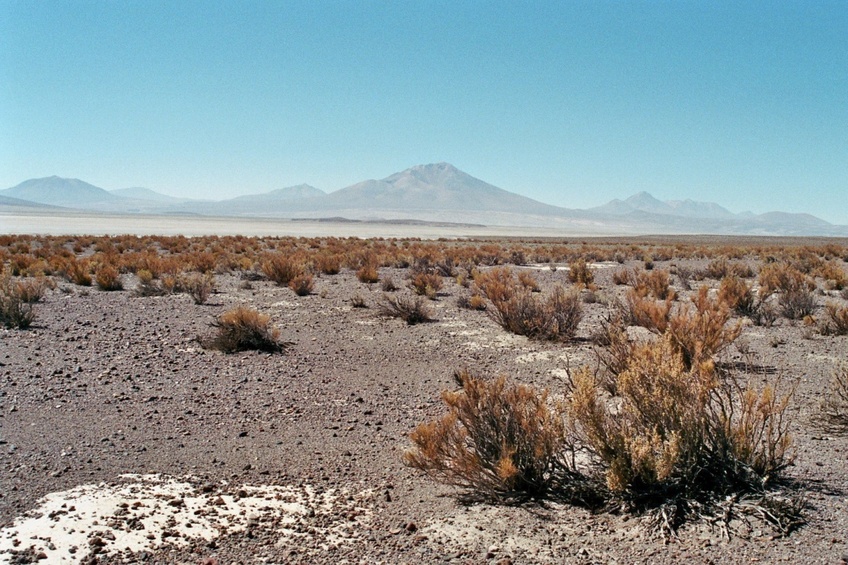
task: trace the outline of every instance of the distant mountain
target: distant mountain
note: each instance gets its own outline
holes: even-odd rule
[[[139,187],[128,188],[109,190],[108,192],[119,197],[162,204],[176,204],[190,201],[191,199],[173,197],[168,195],[163,194],[147,188]]]
[[[471,211],[480,213],[491,212],[504,212],[512,214],[549,215],[565,215],[569,210],[546,204],[501,189],[469,175],[446,163],[414,166],[381,180],[368,180],[328,194],[327,205],[335,209],[365,208],[374,212],[396,211],[400,213],[410,213],[418,211],[441,211],[454,212]]]
[[[0,195],[49,205],[83,209],[94,208],[110,203],[118,202],[120,197],[78,179],[69,179],[52,176],[44,178],[27,180],[11,188],[0,190]]]
[[[588,209],[593,212],[617,215],[629,214],[636,211],[644,212],[652,214],[669,215],[693,218],[722,219],[732,219],[738,216],[718,204],[707,202],[699,202],[691,200],[661,201],[644,191],[636,194],[623,201],[616,199],[602,206]]]
[[[465,173],[446,162],[412,167],[379,180],[368,180],[328,193],[305,184],[219,201],[205,201],[174,198],[145,188],[134,188],[106,191],[77,179],[50,178],[30,180],[0,192],[0,206],[6,215],[23,206],[55,206],[114,213],[256,217],[302,219],[339,218],[354,221],[430,222],[561,229],[563,233],[628,234],[688,234],[848,236],[848,226],[836,226],[809,214],[774,212],[758,215],[748,212],[736,214],[715,203],[686,200],[661,201],[644,191],[623,200],[614,200],[602,206],[581,210],[553,206],[501,189]],[[67,212],[57,207],[56,214]]]
[[[54,209],[61,210],[61,207],[54,206],[7,196],[0,195],[0,206],[16,207],[23,208],[35,208]]]
[[[318,198],[327,196],[327,194],[321,190],[307,184],[300,184],[300,185],[282,188],[263,193],[240,196],[229,200],[229,202],[256,202],[279,201],[295,200],[311,198]]]

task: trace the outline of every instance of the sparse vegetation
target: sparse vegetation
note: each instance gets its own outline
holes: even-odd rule
[[[394,295],[384,294],[379,306],[380,315],[387,317],[400,318],[410,325],[432,321],[432,313],[422,296]]]
[[[31,326],[35,318],[35,314],[30,302],[27,301],[21,292],[21,286],[14,282],[9,273],[5,273],[0,276],[0,324],[7,328],[27,329]]]
[[[100,267],[96,273],[96,283],[99,288],[104,291],[117,291],[123,289],[123,284],[119,273],[115,267],[107,264]]]
[[[829,433],[848,434],[848,366],[842,366],[835,373],[828,388],[824,391],[823,398],[818,411],[813,419],[814,423],[822,429]]]
[[[465,489],[467,496],[494,500],[543,496],[575,474],[568,453],[562,417],[549,404],[546,392],[539,392],[527,386],[509,384],[504,377],[489,381],[473,377],[466,370],[455,374],[461,387],[459,391],[442,393],[442,398],[448,408],[448,413],[440,419],[418,426],[410,437],[414,447],[405,454],[407,464],[419,469],[438,480]]]
[[[241,351],[255,350],[273,353],[283,352],[291,344],[281,340],[279,330],[271,325],[269,316],[244,306],[239,306],[220,315],[211,325],[217,330],[214,335],[201,341],[204,347],[211,349],[217,349],[226,353],[233,353]]]

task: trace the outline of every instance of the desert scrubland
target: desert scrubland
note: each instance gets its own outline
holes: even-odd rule
[[[0,562],[167,563],[707,563],[839,562],[848,547],[848,240],[713,237],[412,239],[323,237],[6,235],[0,243]]]

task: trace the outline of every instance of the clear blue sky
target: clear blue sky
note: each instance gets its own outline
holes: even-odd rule
[[[445,161],[496,186],[560,206],[585,208],[645,190],[660,198],[716,201],[732,210],[809,212],[835,223],[848,224],[848,2],[601,1],[574,2],[366,1],[102,1],[0,0],[0,187],[10,187],[26,179],[52,175],[79,178],[108,189],[142,185],[171,195],[218,198],[265,191],[306,182],[329,192],[368,178],[381,178],[416,164]]]

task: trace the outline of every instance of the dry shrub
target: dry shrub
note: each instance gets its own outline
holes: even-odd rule
[[[220,315],[211,325],[218,331],[211,337],[201,341],[204,347],[218,350],[228,353],[249,350],[257,350],[273,353],[282,352],[291,344],[280,340],[280,330],[271,325],[269,316],[244,306],[239,306]]]
[[[819,408],[818,413],[812,418],[815,424],[828,433],[848,434],[848,366],[842,366],[836,371],[828,389],[824,393],[824,399]]]
[[[72,258],[65,262],[64,269],[64,276],[68,281],[80,286],[91,286],[92,282],[92,278],[90,274],[90,266],[88,260],[77,260],[76,258]]]
[[[635,344],[630,341],[626,331],[626,324],[620,312],[614,314],[608,319],[603,321],[600,328],[593,336],[593,340],[597,346],[595,353],[599,364],[603,371],[600,383],[606,391],[614,395],[616,383],[615,377],[625,370],[634,350]]]
[[[562,417],[548,405],[547,391],[539,392],[527,386],[508,384],[505,377],[489,381],[472,377],[465,371],[455,375],[463,388],[441,394],[449,412],[438,420],[419,425],[410,435],[414,448],[404,453],[405,462],[438,480],[468,490],[470,496],[486,499],[505,499],[544,496],[563,482],[563,478],[574,474],[569,460]]]
[[[202,274],[200,272],[192,273],[184,277],[180,277],[179,287],[191,296],[195,304],[200,305],[205,304],[209,296],[215,289],[215,282],[213,273],[207,271]]]
[[[95,279],[98,287],[104,291],[116,291],[124,289],[118,270],[110,264],[106,264],[97,269]]]
[[[143,269],[136,272],[136,274],[139,280],[138,284],[134,291],[134,295],[142,297],[157,296],[161,296],[167,293],[163,286],[159,281],[155,280],[153,275],[150,270]]]
[[[662,269],[648,272],[642,272],[635,276],[634,289],[640,296],[647,297],[651,297],[658,300],[673,300],[677,297],[670,285],[670,276],[667,270]]]
[[[486,310],[487,306],[486,299],[480,294],[475,292],[468,296],[460,296],[457,301],[459,307],[465,309],[483,311],[481,310]]]
[[[282,254],[268,255],[261,265],[262,270],[268,279],[280,286],[286,286],[295,278],[303,273],[304,269],[302,264]]]
[[[836,305],[838,304],[831,302],[825,306],[825,311],[827,318],[820,331],[824,335],[848,335],[848,307]]]
[[[484,271],[474,271],[472,274],[476,285],[484,296],[493,302],[510,300],[516,293],[520,287],[515,280],[511,269],[507,267],[499,267]]]
[[[614,284],[619,285],[634,285],[636,280],[636,275],[631,269],[624,268],[618,269],[613,273],[612,278]]]
[[[728,327],[730,316],[730,310],[723,302],[710,298],[708,288],[703,285],[690,304],[684,305],[669,318],[667,332],[688,368],[696,367],[701,364],[710,362],[712,358],[734,342],[741,332],[741,323]]]
[[[313,278],[311,274],[305,273],[297,276],[290,281],[288,285],[298,296],[306,296],[312,293],[314,286]]]
[[[581,285],[588,287],[594,283],[594,274],[584,258],[579,258],[569,263],[569,279],[572,283]]]
[[[0,324],[7,328],[13,328],[26,329],[30,327],[35,318],[35,314],[31,305],[21,296],[18,284],[12,281],[10,273],[4,272],[0,277]]]
[[[357,279],[361,282],[370,284],[378,282],[379,278],[377,267],[373,264],[366,264],[359,268],[356,273]]]
[[[778,302],[781,314],[785,317],[792,320],[797,320],[802,319],[813,314],[817,306],[815,298],[812,292],[804,288],[794,288],[781,293],[778,298]]]
[[[339,273],[341,269],[341,257],[335,254],[321,253],[314,256],[314,265],[320,272],[329,275],[335,275]]]
[[[630,325],[634,325],[641,326],[658,333],[664,333],[667,327],[671,313],[673,302],[671,298],[661,301],[653,300],[642,295],[634,289],[630,289],[626,294],[625,299],[624,313],[625,319]]]
[[[748,316],[752,314],[755,310],[756,306],[754,295],[750,286],[741,279],[735,275],[729,275],[721,279],[718,296],[720,302],[724,303],[728,308],[735,311],[741,315]]]
[[[815,274],[825,280],[827,288],[834,290],[841,290],[848,287],[848,275],[844,269],[835,261],[828,261],[815,270]]]
[[[578,292],[568,292],[557,285],[547,297],[538,297],[523,289],[509,293],[511,298],[504,300],[490,300],[493,308],[487,310],[495,321],[509,332],[537,339],[564,341],[571,339],[575,334],[583,314]]]
[[[754,276],[754,271],[745,263],[729,261],[723,257],[712,261],[703,269],[698,274],[703,278],[710,278],[718,280],[731,276],[742,278],[750,278]]]
[[[438,292],[442,288],[443,282],[442,276],[435,273],[419,272],[412,275],[410,282],[410,288],[418,295],[426,296],[431,299],[435,299]]]
[[[760,269],[758,281],[760,286],[759,295],[763,299],[779,291],[786,292],[801,290],[811,291],[815,289],[815,282],[806,275],[788,263],[768,263]]]
[[[351,297],[350,301],[353,308],[367,308],[368,306],[365,298],[360,294],[358,293]]]
[[[387,276],[382,279],[381,284],[381,289],[385,292],[392,292],[398,290],[398,288],[394,281],[394,280],[391,276]]]
[[[400,295],[392,296],[384,294],[379,306],[381,316],[399,318],[403,320],[409,325],[432,321],[432,312],[426,304],[424,298],[420,296],[412,296]]]
[[[29,278],[15,282],[15,292],[22,301],[28,304],[39,303],[44,296],[48,288],[55,288],[55,283],[51,280],[45,277],[37,277],[35,278]]]
[[[538,282],[534,276],[530,273],[526,271],[520,271],[517,276],[518,282],[526,289],[532,292],[541,292]]]
[[[569,409],[579,437],[603,468],[608,488],[618,496],[637,500],[689,498],[696,499],[719,497],[738,490],[759,491],[791,462],[791,441],[786,414],[791,394],[779,396],[772,385],[757,391],[732,379],[720,379],[714,369],[705,366],[688,367],[681,352],[669,335],[662,339],[636,347],[624,370],[615,377],[616,398],[607,400],[594,376],[587,369],[576,374]]]

